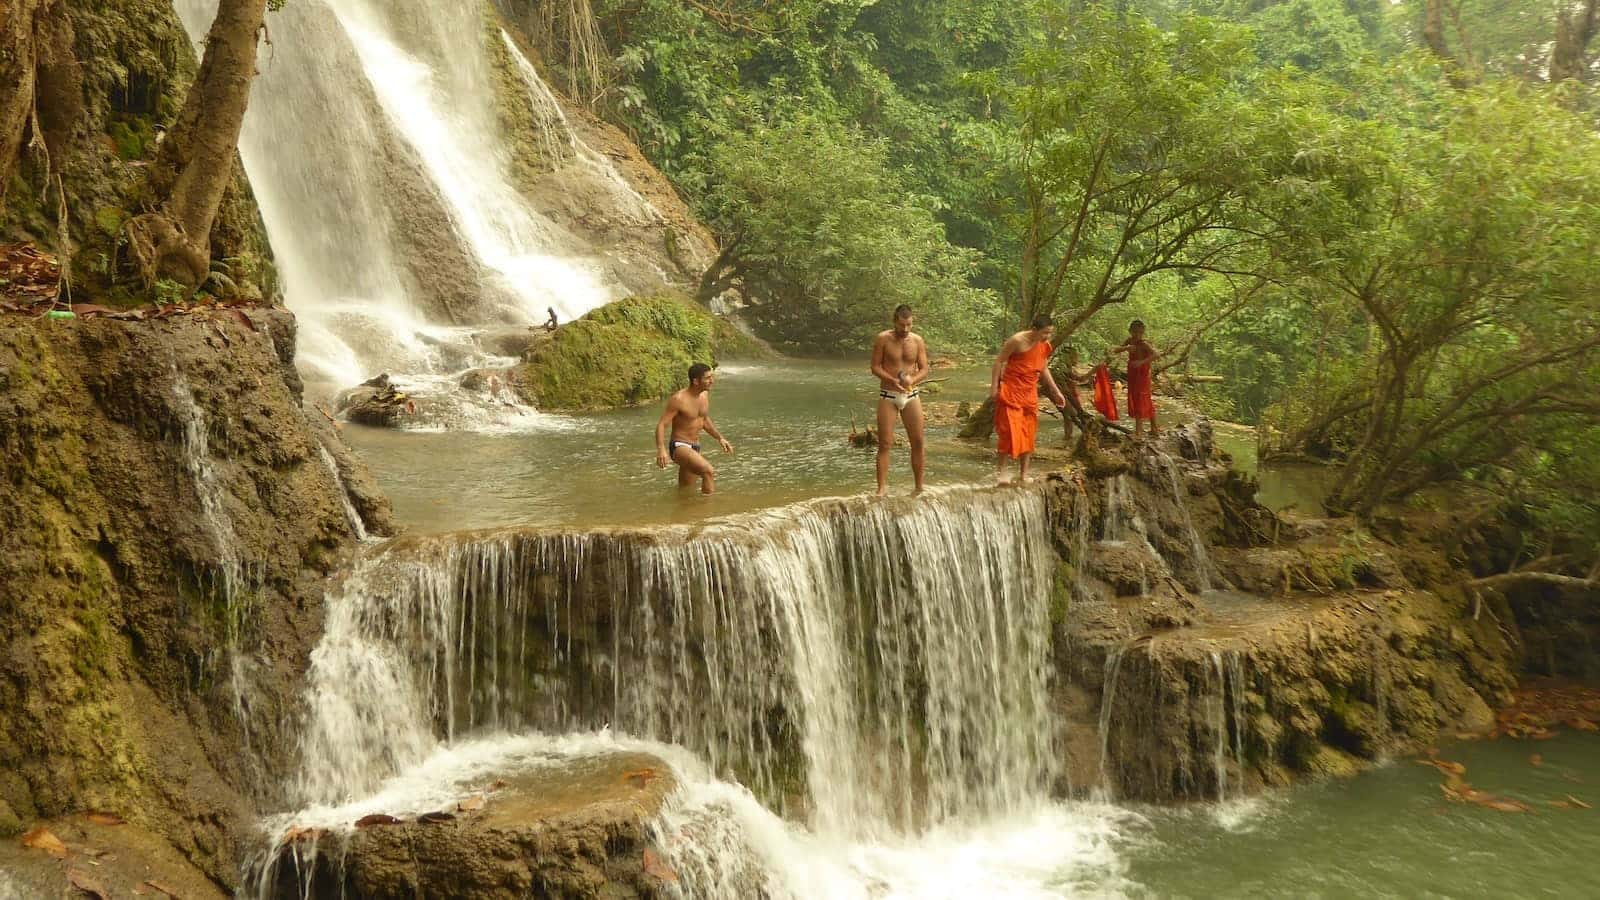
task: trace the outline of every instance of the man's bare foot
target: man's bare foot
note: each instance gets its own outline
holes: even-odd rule
[[[886,485],[877,488],[874,496],[880,498],[886,497],[888,494],[888,489]]]
[[[925,487],[919,486],[914,489],[911,496],[918,496],[922,495],[926,491]]]

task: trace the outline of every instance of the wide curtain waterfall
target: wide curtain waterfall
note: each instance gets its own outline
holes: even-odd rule
[[[543,321],[549,306],[568,319],[611,299],[617,290],[597,252],[536,211],[510,178],[507,139],[497,121],[490,52],[518,52],[485,22],[485,8],[471,0],[296,0],[269,16],[270,45],[264,45],[240,146],[249,180],[265,221],[289,305],[301,319],[299,358],[309,376],[343,387],[381,372],[424,373],[462,369],[469,361],[444,327]],[[179,14],[198,47],[215,13],[216,0],[177,0]],[[540,123],[550,119],[548,88],[511,100],[527,105]],[[519,58],[512,79],[526,79],[532,68]],[[643,202],[620,184],[620,203]]]
[[[447,742],[496,731],[611,729],[685,746],[774,806],[807,819],[818,832],[863,838],[1000,812],[1038,801],[1057,774],[1048,680],[1049,601],[1054,562],[1041,495],[960,491],[896,512],[881,504],[824,501],[705,526],[616,533],[504,532],[397,542],[366,559],[330,599],[328,630],[313,659],[312,720],[305,736],[302,796],[307,803],[337,803],[362,795]]]

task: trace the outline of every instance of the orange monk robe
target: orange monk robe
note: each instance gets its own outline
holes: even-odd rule
[[[1002,374],[995,410],[995,423],[998,437],[996,450],[1014,459],[1034,452],[1038,427],[1038,383],[1052,351],[1052,345],[1041,340],[1027,351],[1014,354],[1008,359]]]

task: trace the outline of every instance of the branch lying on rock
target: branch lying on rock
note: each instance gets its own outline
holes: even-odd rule
[[[1492,587],[1519,582],[1533,582],[1553,584],[1559,586],[1581,588],[1600,588],[1600,578],[1583,578],[1542,571],[1519,571],[1484,577],[1464,582],[1462,586],[1479,588]]]

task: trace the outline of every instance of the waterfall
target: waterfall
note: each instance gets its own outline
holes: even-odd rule
[[[319,456],[336,485],[345,517],[357,539],[364,542],[370,539],[364,521],[351,500],[348,488],[332,454],[326,445],[319,440],[318,445]]]
[[[1098,728],[1101,746],[1100,751],[1099,768],[1102,789],[1109,795],[1114,793],[1115,783],[1111,777],[1109,763],[1109,747],[1110,729],[1118,682],[1123,659],[1131,644],[1121,644],[1111,649],[1108,653],[1104,664],[1101,703],[1098,720]]]
[[[1183,486],[1182,476],[1174,459],[1170,454],[1157,450],[1156,454],[1161,461],[1168,475],[1175,503],[1180,513],[1191,552],[1199,590],[1204,592],[1212,589],[1212,566],[1206,545],[1194,525]]]
[[[266,225],[289,305],[302,321],[298,358],[310,376],[346,387],[379,372],[438,373],[471,366],[471,340],[440,323],[460,325],[542,321],[549,306],[568,320],[608,300],[615,294],[595,251],[534,210],[508,178],[506,147],[495,118],[482,6],[467,0],[402,0],[380,4],[363,0],[297,0],[269,16],[272,43],[263,47],[239,148]],[[216,0],[177,0],[176,7],[192,40],[201,41],[215,12]]]
[[[184,466],[192,480],[200,508],[202,524],[211,549],[211,560],[195,560],[195,574],[203,603],[212,604],[201,615],[216,616],[224,637],[220,653],[228,666],[228,683],[233,699],[234,711],[246,739],[246,760],[253,762],[250,707],[251,685],[251,663],[241,643],[247,623],[256,618],[256,588],[264,579],[262,572],[239,555],[239,541],[226,502],[227,492],[216,470],[210,448],[208,423],[184,374],[173,363],[172,410],[180,426],[179,440]]]
[[[607,724],[622,733],[684,745],[724,776],[737,777],[770,804],[807,816],[813,827],[833,835],[865,837],[1020,808],[1042,797],[1058,766],[1048,707],[1049,597],[1053,560],[1041,495],[963,491],[925,497],[909,510],[845,501],[821,501],[719,523],[646,532],[576,533],[518,531],[395,542],[369,554],[329,601],[325,636],[313,656],[301,794],[306,803],[337,803],[373,790],[387,776],[422,759],[443,741],[494,731],[593,729]]]

